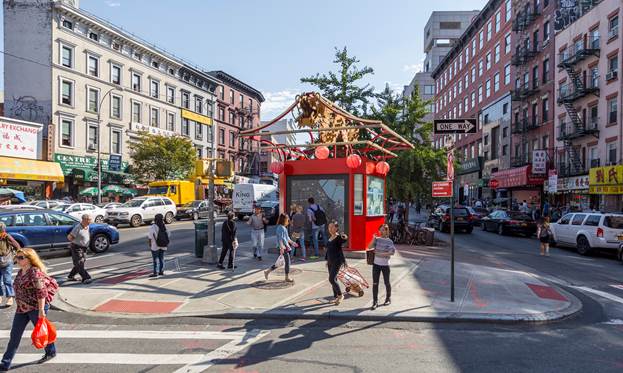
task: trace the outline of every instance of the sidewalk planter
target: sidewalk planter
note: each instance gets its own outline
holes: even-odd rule
[[[195,256],[198,258],[202,258],[205,245],[207,245],[208,233],[208,220],[199,220],[194,222],[195,228]]]

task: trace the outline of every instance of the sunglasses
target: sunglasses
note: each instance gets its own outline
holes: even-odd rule
[[[18,260],[22,260],[26,259],[26,257],[22,255],[17,255],[15,258]]]

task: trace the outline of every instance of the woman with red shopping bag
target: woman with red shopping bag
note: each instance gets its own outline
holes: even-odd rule
[[[40,318],[45,318],[52,298],[58,287],[55,281],[46,274],[46,269],[38,255],[33,249],[23,248],[18,251],[15,257],[16,262],[20,269],[15,279],[14,284],[17,306],[10,334],[10,339],[0,365],[0,371],[6,371],[10,369],[11,362],[15,355],[28,322],[36,325]],[[37,363],[42,364],[56,356],[56,349],[53,342],[54,338],[49,338],[53,341],[45,346],[45,354]]]

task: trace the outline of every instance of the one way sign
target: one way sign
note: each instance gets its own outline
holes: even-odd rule
[[[464,134],[477,132],[477,119],[473,118],[464,118],[460,119],[439,119],[434,120],[434,134],[459,134],[464,133]]]

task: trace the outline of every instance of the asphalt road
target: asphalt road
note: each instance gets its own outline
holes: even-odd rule
[[[503,267],[530,271],[560,284],[580,298],[584,306],[583,312],[569,319],[543,325],[440,323],[371,323],[332,321],[220,320],[198,318],[148,319],[95,318],[53,311],[49,317],[58,324],[61,334],[58,344],[59,354],[55,364],[20,366],[16,372],[171,372],[175,371],[256,372],[464,372],[620,372],[623,368],[623,307],[623,291],[610,285],[620,284],[622,266],[611,257],[604,255],[582,257],[568,250],[553,249],[551,258],[539,257],[536,239],[502,236],[475,230],[472,235],[457,235],[456,255],[459,259],[471,262],[484,262]],[[118,265],[131,260],[150,260],[145,241],[146,228],[121,229],[121,244],[106,254],[89,259],[90,269],[108,265]],[[171,252],[192,252],[194,241],[192,223],[180,222],[170,226],[173,235]],[[7,310],[0,313],[0,346],[5,344],[13,310]],[[32,361],[39,351],[32,349],[27,333],[18,359]],[[68,258],[57,258],[47,261],[55,272],[67,267]],[[429,255],[448,256],[450,249],[442,247]],[[248,240],[248,229],[241,225],[239,240]],[[604,292],[608,296],[598,295],[594,290]],[[184,331],[183,337],[175,331]]]

